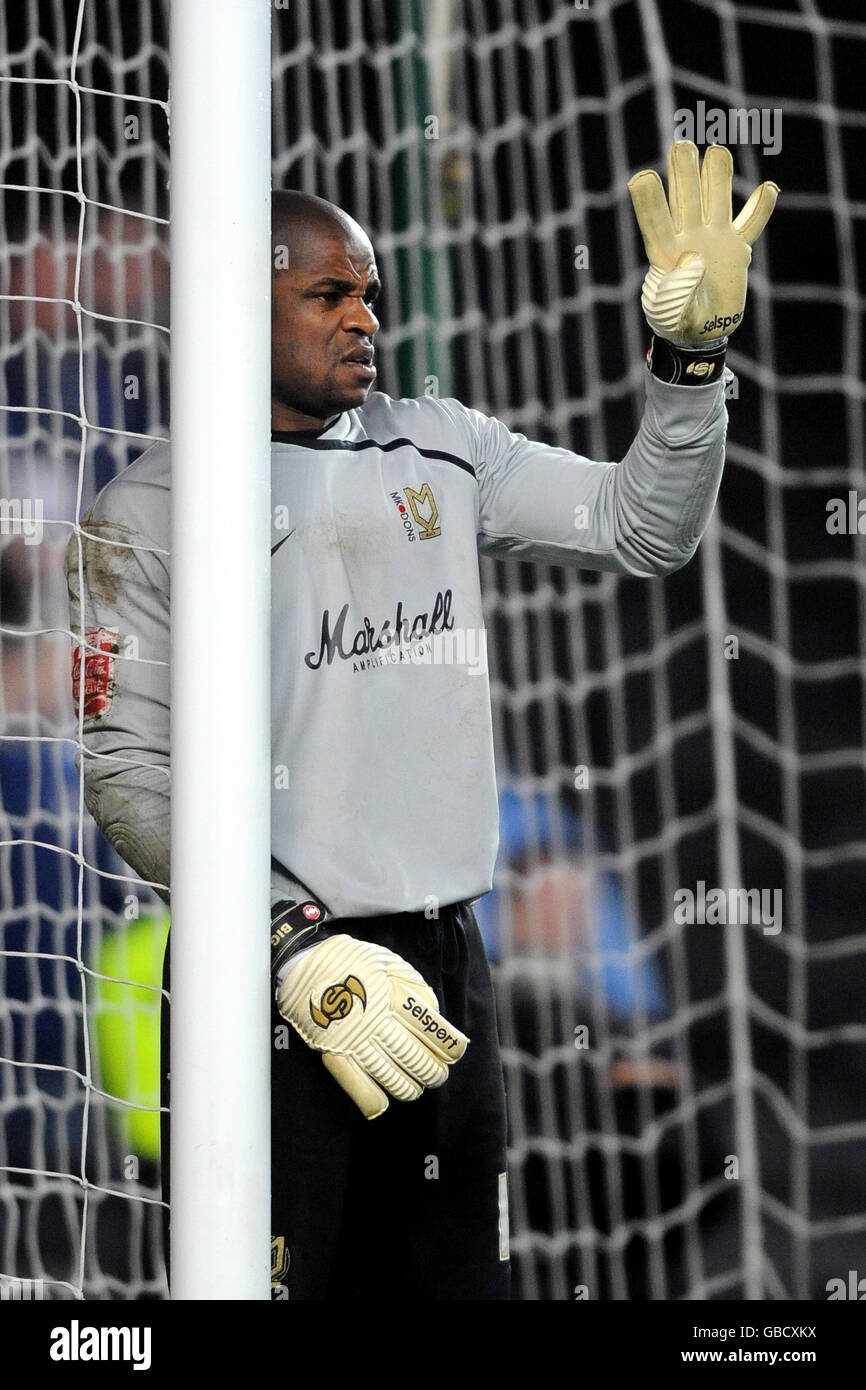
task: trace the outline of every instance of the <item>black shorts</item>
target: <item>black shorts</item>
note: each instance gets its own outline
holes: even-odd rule
[[[441,909],[438,920],[428,920],[423,913],[340,920],[346,934],[390,948],[414,966],[435,990],[443,1016],[471,1039],[463,1058],[451,1068],[446,1083],[411,1102],[391,1101],[385,1114],[367,1121],[313,1052],[273,1006],[272,1117],[272,1291],[275,1299],[351,1299],[355,1301],[508,1299],[510,1269],[507,1250],[506,1117],[504,1089],[490,970],[472,909],[461,903]],[[165,1164],[163,1190],[167,1200],[168,1168]]]

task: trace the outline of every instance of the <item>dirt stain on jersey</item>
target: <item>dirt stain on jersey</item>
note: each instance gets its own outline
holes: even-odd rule
[[[137,533],[131,528],[115,521],[106,521],[93,518],[89,512],[81,521],[81,539],[82,559],[88,593],[91,600],[113,608],[126,582],[135,559],[135,550],[129,547],[135,544]],[[74,534],[67,549],[67,574],[71,590],[77,593],[78,565],[78,546]]]

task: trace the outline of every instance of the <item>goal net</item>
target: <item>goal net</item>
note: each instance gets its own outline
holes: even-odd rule
[[[379,386],[393,395],[452,394],[527,434],[603,459],[622,456],[640,418],[647,334],[638,303],[644,264],[625,183],[632,172],[659,163],[673,137],[711,138],[712,111],[726,119],[739,203],[765,177],[782,185],[782,200],[752,262],[748,313],[730,348],[728,461],[716,521],[693,562],[670,579],[649,582],[488,560],[483,565],[503,825],[495,892],[475,907],[494,967],[510,1112],[511,1246],[518,1299],[825,1299],[829,1281],[855,1269],[866,1226],[866,1131],[859,1102],[866,1076],[866,943],[857,912],[864,882],[864,592],[858,501],[864,493],[862,297],[862,98],[866,22],[840,0],[739,4],[692,0],[351,0],[341,4],[274,5],[274,187],[302,187],[338,202],[371,231],[385,288]],[[0,756],[0,1282],[16,1296],[156,1298],[164,1291],[153,1093],[148,1093],[164,919],[156,899],[108,849],[82,806],[61,556],[97,491],[167,427],[168,65],[164,0],[119,7],[106,0],[28,0],[0,17],[4,241],[0,598],[3,669]]]
[[[98,491],[167,426],[168,266],[166,250],[168,70],[163,6],[57,2],[6,7],[0,21],[4,242],[2,257],[2,461],[0,465],[0,616],[2,651],[0,889],[0,1293],[9,1298],[158,1297],[164,1288],[158,1174],[158,1093],[152,1040],[159,1007],[161,904],[106,845],[85,809],[77,765],[78,726],[72,704],[72,645],[65,591],[64,554],[71,535]]]

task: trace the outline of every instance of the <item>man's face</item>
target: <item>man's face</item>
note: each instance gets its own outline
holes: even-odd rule
[[[370,242],[360,230],[355,231],[309,229],[294,236],[287,269],[275,269],[272,278],[272,424],[275,429],[315,428],[339,412],[363,404],[375,380],[373,338],[380,325],[372,309],[381,287]]]

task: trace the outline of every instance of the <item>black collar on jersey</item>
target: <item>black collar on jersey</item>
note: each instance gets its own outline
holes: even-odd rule
[[[475,469],[471,463],[455,455],[443,451],[424,448],[406,437],[399,437],[385,441],[367,438],[356,440],[334,439],[325,439],[321,437],[322,431],[272,432],[272,440],[299,445],[328,452],[360,452],[372,449],[387,452],[406,447],[413,449],[423,457],[452,463],[474,477]]]
[[[271,431],[271,441],[292,444],[304,445],[319,439],[336,421],[331,420],[317,430],[305,429],[290,431]]]

